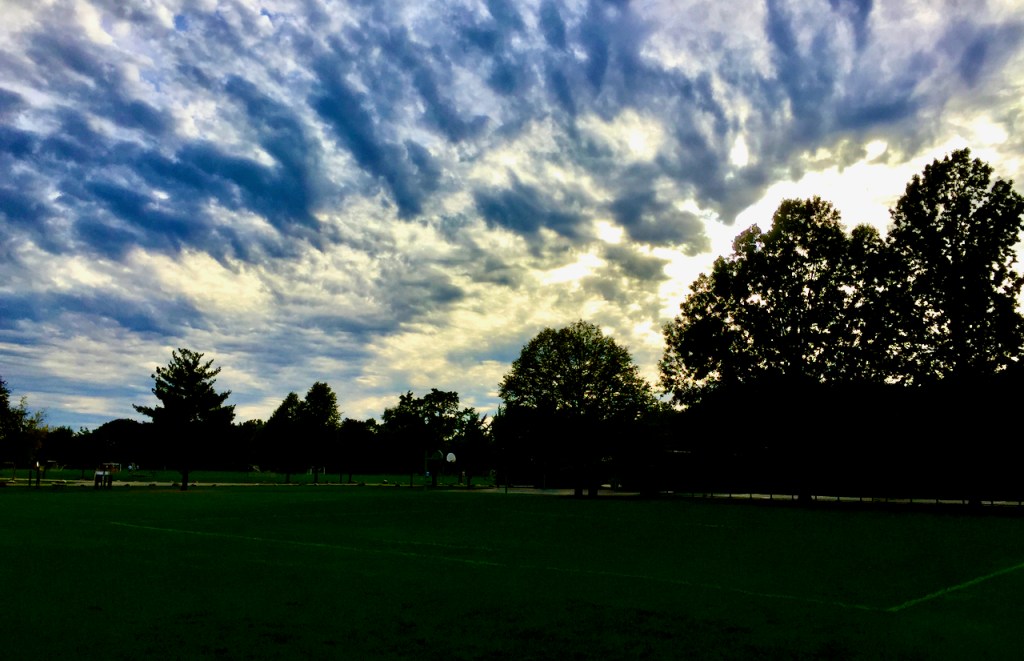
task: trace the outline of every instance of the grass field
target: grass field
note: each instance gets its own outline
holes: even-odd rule
[[[173,489],[119,488],[109,491],[0,489],[0,658],[53,657],[527,659],[712,658],[1020,658],[1024,652],[1024,518],[1003,514],[742,503],[612,498],[589,500],[501,493],[352,487],[283,489],[202,487],[183,493]]]

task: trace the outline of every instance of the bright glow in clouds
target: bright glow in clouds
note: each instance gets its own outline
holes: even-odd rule
[[[617,157],[634,161],[652,161],[665,141],[665,133],[659,121],[644,117],[632,109],[627,109],[610,122],[602,120],[595,116],[584,117],[580,122],[581,127],[592,134],[595,138],[609,146]]]
[[[729,155],[730,162],[733,166],[741,168],[747,166],[750,160],[749,155],[749,151],[745,141],[742,136],[738,136],[735,141]]]
[[[574,262],[558,268],[552,269],[541,276],[541,282],[546,285],[559,284],[575,282],[593,274],[596,269],[603,264],[602,260],[596,256],[591,254],[583,254]]]
[[[965,145],[1003,177],[1024,182],[1024,20],[1014,1],[947,4],[802,0],[735,5],[707,0],[602,3],[476,1],[355,3],[336,0],[212,1],[136,0],[56,0],[5,5],[0,35],[0,309],[0,376],[53,424],[94,427],[115,417],[138,417],[130,405],[150,403],[151,373],[178,346],[204,352],[223,368],[217,385],[229,390],[240,419],[267,418],[289,391],[303,393],[318,379],[333,386],[346,417],[378,416],[406,390],[455,389],[465,403],[493,413],[498,382],[524,344],[544,327],[560,327],[579,319],[595,323],[630,349],[644,376],[656,381],[663,324],[674,316],[690,285],[752,223],[767,228],[781,199],[816,195],[835,203],[848,227],[865,222],[886,230],[890,206],[929,161]]]
[[[241,315],[259,315],[265,311],[270,303],[266,290],[258,275],[249,272],[245,266],[239,266],[237,271],[229,270],[206,254],[186,253],[174,261],[164,256],[136,253],[132,259],[142,271],[150,272],[163,290],[177,293],[187,298],[200,308],[216,314],[237,317]]]

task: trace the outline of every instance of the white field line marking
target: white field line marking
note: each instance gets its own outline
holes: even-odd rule
[[[921,597],[906,601],[898,605],[887,608],[885,612],[898,612],[916,605],[945,596],[950,593],[968,588],[981,583],[1024,568],[1024,562],[998,570],[982,576],[977,577],[961,583],[941,589]]]
[[[630,580],[640,580],[766,598],[792,601],[866,611],[881,611],[886,609],[817,598],[755,591],[709,583],[704,583],[645,575],[544,565],[525,565],[461,558],[388,549],[373,549],[362,547],[259,537],[132,524],[123,522],[109,522],[113,525],[127,528],[201,536],[309,547],[360,553],[382,554],[440,560],[471,565],[495,567],[516,570],[536,570],[575,575],[597,576]],[[448,548],[474,549],[474,547],[452,547]],[[411,545],[416,542],[404,542]]]
[[[171,528],[139,525],[122,522],[109,522],[113,525],[137,529],[201,536],[280,544],[354,552],[388,554],[409,557],[426,557],[452,561],[466,564],[505,567],[501,563],[479,560],[441,556],[389,549],[368,549],[363,547],[259,537],[238,535],[228,533],[210,532]],[[437,546],[456,549],[479,550],[475,547],[425,543],[422,545]],[[397,541],[388,543],[411,544],[420,544],[416,542],[405,542]]]

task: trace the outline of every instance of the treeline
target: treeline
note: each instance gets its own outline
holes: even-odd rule
[[[676,406],[658,399],[626,350],[592,323],[579,321],[561,329],[544,328],[521,351],[498,387],[502,405],[490,420],[460,403],[458,393],[434,390],[419,397],[408,391],[376,421],[342,418],[334,391],[324,382],[314,383],[303,397],[290,392],[267,420],[236,424],[228,393],[214,389],[218,369],[199,352],[181,348],[152,375],[158,406],[134,406],[152,422],[112,421],[93,431],[50,430],[25,405],[11,406],[9,391],[0,380],[0,460],[89,466],[104,461],[175,468],[187,483],[190,469],[269,470],[287,474],[318,467],[341,479],[362,473],[436,473],[445,468],[475,476],[494,470],[502,483],[574,487],[579,495],[609,483],[629,490],[939,498],[1022,500],[1024,483],[1017,474],[1024,452],[1017,436],[1016,403],[1024,385],[1024,320],[1018,308],[1024,279],[1014,264],[1024,224],[1024,200],[1006,181],[991,181],[991,168],[961,149],[914,176],[891,212],[892,224],[886,236],[865,225],[846,231],[834,206],[818,198],[782,201],[767,232],[755,226],[738,235],[732,249],[694,282],[675,319],[664,326],[666,348],[660,365],[662,390]]]
[[[962,149],[927,166],[922,175],[914,176],[891,212],[892,224],[885,238],[872,228],[860,225],[847,234],[833,205],[819,199],[783,201],[767,231],[752,227],[736,237],[732,254],[721,258],[693,284],[677,318],[665,326],[666,352],[661,364],[662,384],[677,402],[688,406],[684,426],[692,440],[675,447],[682,481],[700,489],[860,495],[1020,499],[1024,491],[1016,469],[1023,455],[1017,433],[1016,402],[1021,392],[1024,319],[1019,310],[1023,278],[1015,264],[1024,221],[1024,199],[1004,180],[991,181],[991,168]]]
[[[91,430],[20,424],[32,416],[19,416],[0,439],[0,460],[22,467],[39,465],[91,470],[104,463],[181,471],[186,482],[188,473],[198,470],[272,472],[288,475],[311,472],[333,482],[357,480],[361,474],[421,474],[425,471],[465,473],[467,483],[493,469],[489,420],[469,407],[460,407],[458,393],[434,389],[420,397],[409,391],[383,412],[382,420],[341,418],[335,393],[327,383],[316,381],[302,399],[290,392],[266,422],[259,420],[190,425],[167,421],[158,413],[156,420],[145,422],[118,418]],[[185,349],[175,352],[176,358],[200,360],[202,355]],[[1,393],[9,395],[6,385],[0,380]],[[447,462],[447,454],[454,454],[457,461]]]

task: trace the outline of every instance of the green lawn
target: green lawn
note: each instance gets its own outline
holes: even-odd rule
[[[276,489],[201,487],[191,491],[121,487],[108,491],[5,488],[0,491],[0,594],[6,603],[0,622],[0,657],[343,658],[475,659],[760,658],[1019,658],[1024,652],[1024,519],[1006,515],[746,503],[610,498],[591,500],[511,494],[378,488]]]

